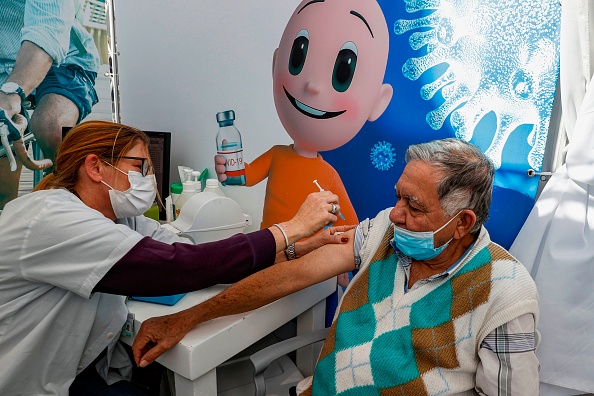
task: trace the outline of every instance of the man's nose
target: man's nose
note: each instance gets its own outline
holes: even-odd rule
[[[318,86],[314,83],[310,81],[308,82],[307,82],[305,86],[305,90],[307,93],[314,94],[318,94],[320,91]]]
[[[401,206],[398,201],[390,213],[389,218],[392,223],[399,223],[401,224],[405,222],[405,213]]]

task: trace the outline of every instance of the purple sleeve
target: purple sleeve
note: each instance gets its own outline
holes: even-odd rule
[[[267,229],[245,234],[238,234],[224,240],[196,245],[180,243],[168,244],[156,241],[149,237],[145,237],[114,265],[98,283],[93,291],[124,295],[149,296],[162,296],[183,293],[204,288],[221,283],[233,283],[273,264],[276,253],[276,242],[271,232]]]

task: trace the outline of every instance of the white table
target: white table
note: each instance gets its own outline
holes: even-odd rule
[[[157,361],[175,374],[175,384],[177,396],[199,395],[204,396],[216,396],[216,367],[292,319],[297,317],[297,333],[301,334],[324,328],[325,298],[336,290],[336,282],[333,278],[285,297],[256,310],[241,314],[218,318],[200,325],[188,333],[179,344],[158,358]],[[143,321],[151,317],[169,314],[183,310],[204,301],[225,289],[228,285],[218,285],[210,288],[186,294],[174,307],[132,300],[128,301],[128,308],[135,316],[134,335],[136,335]],[[311,375],[317,358],[317,351],[312,347],[305,347],[297,353],[297,366],[304,375]],[[122,336],[123,341],[131,345],[134,338]]]

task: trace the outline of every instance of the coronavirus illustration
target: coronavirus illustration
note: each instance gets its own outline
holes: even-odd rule
[[[549,22],[560,19],[559,1],[548,0],[540,2],[509,0],[404,0],[407,13],[418,18],[396,20],[393,31],[397,36],[409,33],[408,42],[412,49],[419,52],[419,56],[409,58],[402,67],[403,76],[413,81],[421,79],[424,84],[420,89],[420,97],[435,104],[435,108],[427,113],[426,122],[435,130],[440,129],[448,118],[456,137],[469,141],[473,138],[478,124],[488,113],[495,113],[496,125],[489,125],[493,138],[486,152],[498,169],[501,165],[504,147],[511,133],[522,125],[532,125],[531,131],[526,137],[530,150],[525,161],[535,170],[541,169],[557,78],[559,33],[557,24]]]
[[[374,144],[371,150],[370,157],[372,163],[375,168],[381,171],[385,171],[391,168],[394,164],[396,155],[395,150],[389,142],[384,141],[380,141]]]

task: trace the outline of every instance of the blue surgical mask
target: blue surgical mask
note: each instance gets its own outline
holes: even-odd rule
[[[444,244],[436,248],[434,246],[434,235],[445,227],[463,211],[460,211],[440,228],[435,231],[417,232],[404,229],[394,225],[394,238],[391,242],[392,247],[415,260],[428,260],[437,257],[449,244],[453,238],[453,237]]]

